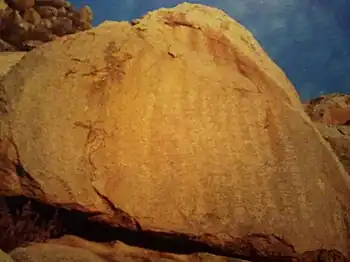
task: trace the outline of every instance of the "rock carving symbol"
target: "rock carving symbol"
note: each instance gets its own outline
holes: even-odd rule
[[[88,130],[88,132],[85,144],[85,148],[89,163],[93,168],[95,170],[97,169],[93,162],[92,157],[92,155],[100,149],[100,148],[105,146],[105,138],[107,135],[106,131],[102,128],[96,127],[97,124],[103,122],[101,121],[90,121],[90,120],[86,122],[78,121],[77,121],[73,124],[76,126],[81,127],[87,130]]]

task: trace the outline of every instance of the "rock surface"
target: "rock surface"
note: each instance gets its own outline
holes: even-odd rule
[[[79,261],[114,262],[131,262],[136,261],[159,262],[241,262],[270,261],[283,262],[281,261],[300,262],[345,262],[349,261],[343,255],[336,251],[332,251],[320,250],[312,252],[309,251],[302,254],[292,253],[290,257],[286,258],[276,257],[262,260],[252,256],[252,260],[245,260],[205,253],[180,254],[176,254],[152,250],[133,246],[129,246],[121,242],[107,243],[99,243],[85,240],[74,236],[67,235],[59,239],[50,240],[46,243],[34,243],[27,246],[14,249],[9,255],[3,253],[4,262],[35,262],[39,261],[48,262],[68,261],[70,262]],[[263,243],[256,242],[250,248],[253,252],[254,248],[256,252],[263,251],[261,248]]]
[[[283,72],[276,66],[249,32],[223,12],[213,8],[185,3],[171,9],[159,9],[130,24],[126,22],[107,22],[91,30],[58,39],[26,54],[22,59],[2,80],[1,142],[0,194],[10,196],[21,195],[89,215],[89,219],[143,235],[187,243],[188,246],[203,247],[230,256],[263,261],[290,261],[297,254],[321,249],[336,250],[348,256],[347,222],[343,207],[349,194],[349,178],[339,160],[304,112],[296,91]]]
[[[45,43],[65,35],[71,34],[91,28],[92,12],[88,6],[84,6],[81,10],[76,10],[69,2],[62,0],[0,0],[0,51],[28,51]]]
[[[21,247],[16,249],[9,254],[15,261],[22,262],[40,262],[38,261],[47,262],[59,262],[63,261],[70,262],[108,262],[96,254],[90,251],[80,248],[65,246],[66,245],[48,244],[43,243],[41,244],[37,244],[26,247]]]
[[[248,260],[242,260],[230,258],[222,256],[218,256],[211,254],[206,253],[184,254],[175,254],[136,247],[129,246],[121,242],[117,242],[113,243],[105,244],[88,241],[74,236],[67,235],[59,239],[51,240],[50,239],[49,243],[71,246],[72,247],[81,248],[85,250],[89,250],[97,254],[101,257],[109,261],[156,261],[163,262],[182,261],[195,262],[199,261],[206,262],[245,262]]]
[[[0,78],[8,73],[12,67],[20,61],[25,54],[25,52],[0,52]]]
[[[11,256],[4,252],[0,249],[0,262],[14,262],[14,261],[11,257]]]
[[[335,93],[333,94],[329,94],[321,96],[304,103],[304,107],[306,112],[310,117],[313,121],[323,123],[330,125],[350,125],[350,95],[344,94]]]
[[[315,123],[315,125],[322,135],[329,143],[349,174],[350,174],[350,94],[329,94],[311,100],[304,104],[305,111]]]

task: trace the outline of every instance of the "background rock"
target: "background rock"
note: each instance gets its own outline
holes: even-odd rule
[[[310,117],[313,121],[318,122],[324,123],[330,125],[350,125],[350,94],[345,94],[336,93],[332,94],[329,94],[321,96],[304,103],[304,107],[306,112]]]
[[[6,0],[6,3],[2,2],[2,9],[0,9],[0,51],[28,51],[33,49],[38,46],[62,36],[86,30],[91,28],[91,23],[93,16],[91,9],[86,5],[79,11],[72,7],[69,2],[58,0],[47,0],[43,1],[37,0]]]
[[[0,249],[0,262],[14,262],[14,261],[11,257],[11,256],[4,252]]]
[[[9,7],[14,10],[20,11],[23,12],[33,7],[35,3],[35,0],[5,0],[5,2],[7,5]]]
[[[346,94],[329,94],[313,99],[304,104],[305,111],[315,123],[315,125],[322,135],[329,143],[349,174],[350,174],[350,95]]]

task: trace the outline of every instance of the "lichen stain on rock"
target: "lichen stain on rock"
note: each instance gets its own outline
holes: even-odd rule
[[[231,63],[236,60],[235,59],[235,52],[229,39],[221,33],[217,32],[213,30],[206,29],[205,31],[206,39],[206,45],[210,54],[212,55],[215,62],[220,63]]]
[[[110,41],[104,51],[104,55],[105,67],[99,70],[96,66],[92,66],[92,71],[85,75],[93,76],[93,83],[90,89],[88,100],[94,104],[103,105],[105,104],[109,97],[111,89],[113,84],[120,83],[122,82],[125,74],[125,68],[126,62],[132,58],[132,55],[129,53],[121,50],[123,45],[118,46],[118,44],[114,41]]]

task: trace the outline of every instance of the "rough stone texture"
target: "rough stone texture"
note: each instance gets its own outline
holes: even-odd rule
[[[79,11],[72,7],[69,2],[57,0],[35,0],[6,0],[5,2],[1,0],[0,7],[0,51],[29,51],[45,43],[65,35],[71,34],[91,28],[91,22],[93,17],[91,9],[86,5]]]
[[[339,125],[331,126],[321,123],[315,123],[315,125],[321,133],[325,139],[329,142],[334,151],[344,166],[350,176],[350,126],[343,126]]]
[[[59,262],[63,261],[70,262],[108,262],[96,254],[90,251],[81,248],[77,248],[61,245],[40,243],[40,244],[31,245],[27,247],[21,247],[14,250],[10,253],[10,257],[17,262]]]
[[[0,262],[14,262],[14,261],[11,257],[11,256],[7,254],[0,249]]]
[[[19,11],[23,11],[22,12],[29,9],[33,7],[35,3],[35,0],[5,0],[6,5],[12,9]]]
[[[0,116],[2,160],[0,193],[7,195],[23,195],[72,209],[77,209],[90,214],[92,220],[104,221],[111,225],[145,233],[149,232],[170,238],[179,238],[207,245],[230,254],[249,254],[254,244],[258,245],[255,261],[262,257],[285,256],[310,250],[335,249],[348,255],[348,243],[345,216],[342,209],[349,192],[349,178],[339,160],[305,113],[294,88],[285,75],[266,54],[248,31],[221,11],[199,5],[182,4],[173,9],[159,9],[130,24],[125,22],[107,22],[94,29],[78,34],[63,37],[28,53],[4,78],[2,103],[7,109]],[[268,234],[267,238],[248,235],[254,233]]]
[[[13,66],[19,62],[26,53],[24,52],[1,52],[0,55],[0,78],[6,74]]]
[[[2,12],[2,10],[7,8],[8,7],[4,0],[0,0],[0,12]]]
[[[285,261],[294,262],[349,262],[341,253],[334,250],[330,251],[322,250],[312,251],[308,251],[301,254],[291,253],[289,257],[270,257],[263,259],[252,255],[252,260],[245,260],[206,253],[177,254],[153,250],[127,245],[118,241],[107,243],[99,243],[85,240],[74,236],[67,235],[61,238],[50,240],[46,243],[34,243],[26,247],[17,248],[10,253],[11,257],[16,261],[21,262],[35,262],[82,261],[86,262],[90,261],[127,262],[139,261],[156,262],[259,262],[267,262],[272,261],[281,262]],[[263,242],[256,241],[250,246],[245,248],[257,253],[262,252]]]
[[[328,94],[311,100],[304,104],[305,111],[315,123],[315,125],[322,135],[329,143],[349,174],[350,174],[350,94],[342,94],[336,93],[334,94]]]
[[[205,253],[198,253],[186,255],[187,254],[172,254],[172,253],[156,251],[127,245],[121,242],[109,243],[99,243],[88,241],[71,235],[67,235],[59,239],[50,240],[49,243],[64,245],[80,248],[91,251],[95,253],[109,261],[121,261],[125,262],[138,261],[146,261],[169,262],[173,261],[204,262],[250,262],[247,260],[243,260],[231,258]]]
[[[313,121],[318,122],[324,123],[330,125],[350,125],[350,94],[345,94],[336,93],[332,94],[327,94],[311,100],[305,103],[304,106],[306,112],[310,117]]]

